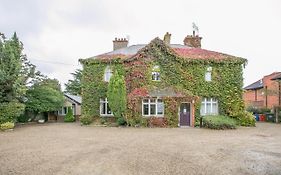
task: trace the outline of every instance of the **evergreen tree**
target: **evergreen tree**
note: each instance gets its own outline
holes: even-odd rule
[[[113,76],[111,78],[109,82],[107,96],[110,108],[115,116],[118,118],[124,118],[124,114],[126,110],[127,101],[126,98],[126,90],[124,77],[117,72],[115,72]]]
[[[66,86],[65,92],[73,95],[81,95],[82,90],[81,85],[82,74],[82,70],[78,69],[73,73],[72,74],[74,79],[72,80],[67,80],[69,81],[65,84],[65,88]]]

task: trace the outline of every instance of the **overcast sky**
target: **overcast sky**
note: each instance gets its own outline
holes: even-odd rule
[[[32,63],[36,65],[40,71],[52,78],[57,78],[63,84],[73,77],[69,74],[82,65],[78,65],[78,58],[86,58],[112,50],[112,40],[116,37],[130,37],[130,45],[147,43],[157,36],[162,38],[167,31],[172,34],[171,43],[182,44],[185,36],[192,33],[192,22],[196,23],[203,38],[202,43],[202,48],[242,57],[248,59],[248,64],[244,71],[244,85],[251,83],[275,71],[281,71],[281,0],[211,0],[174,0],[170,1],[160,0],[105,0],[101,1],[95,0],[50,0],[46,1],[38,0],[0,0],[0,30],[9,38],[15,30],[25,46],[25,52]]]

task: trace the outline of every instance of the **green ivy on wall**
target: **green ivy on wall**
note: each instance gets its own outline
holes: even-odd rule
[[[109,84],[103,81],[104,71],[107,65],[111,66],[113,70],[115,69],[122,73],[125,77],[128,100],[126,115],[130,123],[145,122],[142,120],[149,120],[141,117],[141,98],[138,97],[138,94],[131,94],[135,89],[142,88],[138,93],[142,94],[151,87],[156,87],[161,88],[169,86],[195,96],[202,97],[213,97],[218,99],[219,103],[220,114],[231,116],[239,120],[243,120],[245,108],[242,98],[243,74],[243,67],[248,60],[242,58],[232,57],[222,60],[212,58],[208,59],[195,59],[181,58],[169,47],[161,40],[157,38],[141,50],[133,57],[129,59],[122,59],[118,58],[111,60],[98,60],[90,59],[80,61],[84,64],[82,83],[82,91],[83,103],[82,105],[83,115],[95,117],[99,117],[99,99],[106,96],[107,86]],[[168,126],[177,126],[178,122],[178,108],[182,99],[176,98],[168,98],[164,98],[165,106],[165,118]],[[159,66],[160,77],[161,81],[152,81],[151,77],[151,73],[155,65]],[[200,98],[195,102],[195,113],[196,121],[198,121],[200,116],[200,105],[201,103]],[[208,67],[212,67],[212,82],[205,81],[205,74]]]

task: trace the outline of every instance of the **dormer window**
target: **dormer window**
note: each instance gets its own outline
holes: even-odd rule
[[[157,65],[153,67],[152,72],[152,80],[155,81],[160,81],[160,69],[158,65]]]
[[[210,82],[212,79],[212,67],[209,66],[207,69],[206,73],[205,74],[205,81],[206,81]]]
[[[110,79],[112,75],[113,74],[111,69],[110,66],[107,66],[105,70],[104,77],[104,81],[109,82]]]

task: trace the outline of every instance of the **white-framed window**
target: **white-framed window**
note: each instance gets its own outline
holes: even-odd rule
[[[200,114],[203,116],[206,115],[218,115],[218,100],[214,98],[203,98],[201,104]]]
[[[104,81],[109,82],[110,79],[113,73],[110,67],[111,66],[107,66],[105,70],[104,77]]]
[[[212,67],[208,67],[206,72],[205,75],[205,81],[209,81],[208,82],[212,80]]]
[[[108,102],[107,98],[101,98],[100,101],[100,115],[103,116],[113,116],[113,114],[108,104]]]
[[[158,65],[157,65],[153,67],[152,72],[152,80],[155,81],[160,81],[160,69]]]
[[[70,106],[69,107],[65,106],[66,107],[62,107],[59,111],[58,109],[58,115],[66,115],[68,111],[68,109]],[[73,110],[73,114],[74,114],[74,110],[72,106],[71,109]]]
[[[164,116],[164,103],[162,99],[158,98],[151,98],[149,99],[147,98],[142,100],[142,115],[145,116],[160,116],[158,117]]]

